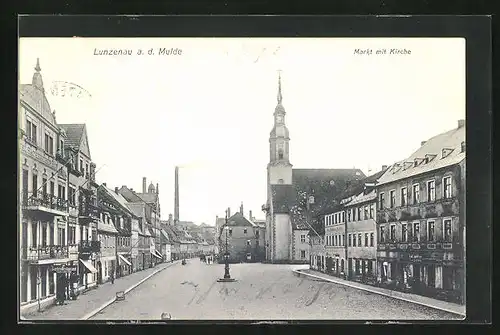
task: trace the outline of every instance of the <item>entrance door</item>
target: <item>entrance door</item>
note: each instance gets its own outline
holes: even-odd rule
[[[339,265],[339,259],[336,259],[335,263],[336,273],[338,275],[340,274]]]
[[[428,286],[431,287],[435,287],[435,266],[433,265],[428,265]]]
[[[97,268],[98,272],[97,275],[97,279],[98,283],[102,284],[102,266],[100,261],[98,261],[97,264]]]
[[[352,258],[349,258],[348,261],[348,275],[349,277],[352,276],[353,269]]]

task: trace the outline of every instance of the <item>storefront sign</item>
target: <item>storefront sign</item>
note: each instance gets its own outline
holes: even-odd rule
[[[77,272],[77,266],[75,265],[60,264],[56,264],[52,266],[52,270],[57,273],[66,273]]]

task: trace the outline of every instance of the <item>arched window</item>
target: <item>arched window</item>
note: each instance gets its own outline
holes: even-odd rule
[[[279,159],[283,159],[283,149],[280,148],[278,151],[278,157]]]

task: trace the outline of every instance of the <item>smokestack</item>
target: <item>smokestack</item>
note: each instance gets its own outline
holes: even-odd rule
[[[250,209],[249,214],[249,218],[252,222],[253,221],[252,212]]]
[[[240,213],[243,215],[244,214],[243,209],[243,201],[240,206]]]
[[[227,209],[227,216],[228,218],[231,217],[231,210],[229,206]]]
[[[146,177],[143,177],[142,193],[146,193]]]
[[[159,194],[159,185],[157,182],[156,187],[156,194]]]
[[[422,141],[421,143],[421,147],[422,146],[428,141]]]
[[[461,128],[465,126],[465,121],[464,119],[460,119],[459,121],[458,119],[458,128]]]
[[[173,215],[171,214],[169,214],[168,219],[169,225],[172,225],[173,223]]]
[[[175,170],[175,186],[174,203],[174,221],[177,222],[179,221],[179,180],[178,171],[179,169],[176,165]]]
[[[385,170],[389,167],[387,165],[382,165],[382,170]]]

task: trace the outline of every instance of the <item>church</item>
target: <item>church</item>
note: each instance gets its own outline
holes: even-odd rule
[[[282,101],[281,78],[280,74],[278,81],[277,105],[274,112],[274,125],[270,133],[269,142],[270,161],[267,166],[267,202],[262,208],[266,215],[266,261],[273,263],[307,263],[309,259],[309,247],[308,234],[314,225],[320,224],[319,217],[338,203],[346,191],[366,177],[360,169],[294,169],[289,159],[290,147],[290,138],[285,118],[286,114]]]

